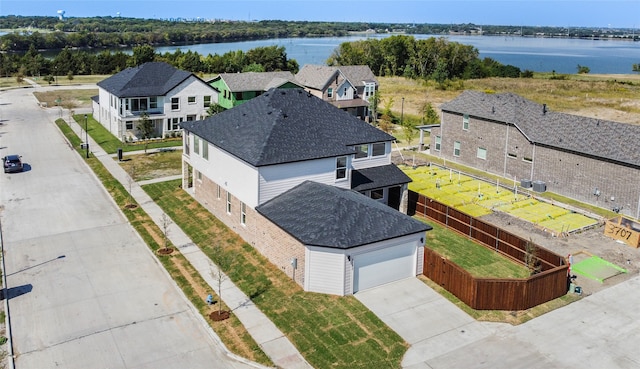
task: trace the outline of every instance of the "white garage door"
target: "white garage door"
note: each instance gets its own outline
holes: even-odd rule
[[[414,256],[416,248],[415,243],[409,243],[366,253],[354,256],[354,293],[358,291],[370,288],[401,279],[407,278],[415,275],[415,258]]]

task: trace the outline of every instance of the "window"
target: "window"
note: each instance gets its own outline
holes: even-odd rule
[[[461,145],[459,141],[455,141],[454,144],[454,156],[458,157],[460,154]]]
[[[194,96],[189,96],[188,99],[188,104],[195,104],[196,102],[196,97]]]
[[[130,101],[131,111],[134,112],[146,111],[147,109],[147,104],[148,102],[146,98],[131,98]]]
[[[208,142],[202,140],[202,157],[207,160],[208,160]]]
[[[196,119],[196,115],[188,115],[187,114],[186,121],[195,121]]]
[[[178,97],[175,97],[171,98],[171,109],[174,110],[179,110],[180,108],[179,99]]]
[[[440,151],[441,149],[441,136],[436,136],[435,139],[435,143],[434,150],[436,151]]]
[[[336,159],[336,179],[345,179],[347,175],[347,167],[346,169],[347,163],[347,157],[345,156],[341,156]]]
[[[358,145],[354,147],[356,151],[355,157],[356,159],[369,157],[368,156],[368,151],[369,145],[367,144],[363,144],[365,145]]]
[[[133,121],[126,121],[126,130],[133,130]]]
[[[228,214],[231,214],[231,195],[228,191],[227,193],[226,200],[227,201],[226,208]]]
[[[183,120],[181,117],[179,118],[171,118],[167,119],[167,129],[170,130],[177,130],[180,128],[179,125]]]
[[[377,189],[371,191],[370,197],[375,200],[379,200],[384,198],[384,189]]]
[[[244,202],[241,202],[241,212],[240,221],[242,225],[246,225],[246,206]]]
[[[218,200],[221,199],[221,187],[218,183],[216,190],[216,196]]]
[[[149,100],[149,108],[152,109],[157,109],[158,105],[157,104],[157,97],[150,97]]]
[[[199,155],[200,153],[200,138],[194,135],[194,153]]]
[[[463,117],[463,130],[468,130],[469,128],[469,116],[468,114],[464,114]]]
[[[328,98],[332,98],[333,96],[333,88],[329,87],[331,88],[328,88],[327,92],[327,96]]]
[[[201,182],[202,182],[202,173],[200,171],[196,171],[196,179]]]
[[[477,157],[483,160],[486,160],[486,156],[487,152],[486,148],[480,148],[480,146],[477,150]]]
[[[386,154],[386,144],[383,142],[379,143],[374,143],[372,146],[372,156],[374,157],[378,156],[382,156]]]
[[[211,104],[211,96],[204,96],[204,100],[203,105],[205,108],[209,107]]]
[[[235,98],[237,101],[242,100],[243,100],[243,93],[241,92],[236,92],[235,94]]]

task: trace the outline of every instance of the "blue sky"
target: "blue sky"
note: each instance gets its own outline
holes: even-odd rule
[[[402,0],[398,1],[380,0],[282,0],[278,1],[258,0],[210,0],[206,1],[150,0],[0,0],[0,15],[44,15],[55,16],[58,10],[64,10],[69,17],[117,16],[141,18],[191,18],[249,20],[279,19],[284,20],[421,23],[467,23],[500,25],[561,26],[566,27],[584,26],[622,28],[640,28],[640,0],[500,0],[496,1],[470,0]]]

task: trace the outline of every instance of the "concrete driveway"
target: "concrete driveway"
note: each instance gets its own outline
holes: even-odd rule
[[[499,323],[476,322],[445,299],[414,277],[357,293],[355,297],[362,302],[411,345],[402,362],[404,368],[418,369],[473,368],[509,369],[526,368],[595,368],[640,368],[640,358],[637,354],[637,338],[640,331],[640,311],[637,307],[640,296],[640,277],[636,276],[628,280],[518,326]]]
[[[33,95],[33,88],[0,92],[0,154],[22,154],[26,172],[0,175],[0,211],[7,283],[7,295],[14,356],[16,368],[211,368],[246,368],[251,366],[230,357],[203,319],[192,307],[129,224],[94,175],[75,152],[71,150],[53,122],[56,112],[39,108]]]

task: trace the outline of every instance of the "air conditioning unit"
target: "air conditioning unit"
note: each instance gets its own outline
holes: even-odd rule
[[[538,192],[545,192],[546,190],[546,186],[545,182],[541,181],[532,181],[533,191]]]
[[[522,179],[521,182],[521,187],[526,188],[531,188],[532,186],[532,181],[529,179]]]

